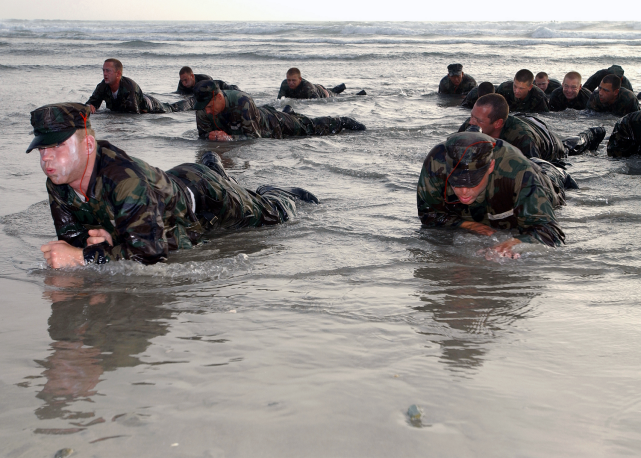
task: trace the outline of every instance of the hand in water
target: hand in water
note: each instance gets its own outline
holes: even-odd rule
[[[61,240],[56,241],[53,241],[41,246],[41,250],[48,265],[56,269],[66,267],[71,267],[85,265],[83,251],[81,248],[76,248]]]
[[[88,231],[89,236],[90,236],[87,240],[87,246],[102,243],[106,241],[110,246],[113,246],[113,240],[109,232],[103,229],[92,229]]]
[[[219,131],[213,131],[209,133],[209,140],[216,141],[232,141],[232,137],[223,131],[217,130]]]
[[[508,240],[493,247],[486,249],[477,251],[477,254],[484,254],[486,259],[487,260],[498,261],[499,258],[506,257],[512,259],[517,259],[521,257],[519,253],[516,253],[511,249],[515,246],[521,243],[521,241],[513,238]]]

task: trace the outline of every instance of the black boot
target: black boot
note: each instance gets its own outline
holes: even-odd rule
[[[359,91],[361,92],[356,93],[356,95],[367,95],[366,91],[364,90]]]
[[[362,131],[366,130],[366,126],[358,122],[351,118],[347,117],[340,117],[341,125],[342,128],[347,130],[358,131]]]
[[[296,114],[291,106],[292,105],[287,105],[283,108],[282,112],[288,114]]]
[[[221,160],[219,156],[215,152],[209,151],[204,153],[199,162],[201,164],[206,166],[216,173],[220,175],[228,181],[232,182],[237,183],[236,179],[228,175],[225,170]]]
[[[346,88],[345,84],[343,83],[341,83],[330,90],[335,94],[339,94],[343,92]]]
[[[257,188],[256,193],[260,195],[263,195],[268,192],[274,190],[278,190],[283,191],[303,201],[312,203],[319,204],[317,197],[310,192],[302,188],[292,187],[277,187],[269,185],[264,185]]]
[[[590,128],[585,133],[589,132],[592,134],[587,149],[591,151],[596,150],[604,138],[607,131],[602,127],[598,127],[594,127]]]

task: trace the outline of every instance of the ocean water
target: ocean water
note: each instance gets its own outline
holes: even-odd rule
[[[568,241],[561,249],[523,245],[520,259],[488,261],[476,252],[508,238],[506,233],[491,238],[455,231],[422,229],[416,214],[416,183],[426,152],[459,127],[469,114],[458,97],[437,95],[437,86],[449,63],[458,62],[478,81],[504,82],[523,67],[561,80],[566,71],[577,70],[586,78],[599,69],[619,63],[637,91],[641,90],[641,22],[595,23],[256,23],[4,21],[0,21],[0,159],[0,285],[2,293],[0,331],[0,435],[3,457],[49,457],[62,448],[73,448],[77,456],[274,457],[368,456],[495,457],[637,456],[641,450],[641,326],[640,157],[614,161],[605,154],[606,139],[597,152],[572,158],[570,171],[580,185],[557,215]],[[173,253],[168,263],[148,267],[126,262],[100,267],[55,271],[46,267],[38,247],[55,237],[46,199],[45,180],[35,154],[23,154],[31,139],[30,111],[46,103],[86,100],[102,77],[102,61],[115,56],[144,91],[164,101],[177,101],[178,69],[184,65],[239,86],[260,104],[285,105],[311,116],[331,115],[351,116],[367,125],[368,131],[321,138],[261,139],[225,145],[198,140],[193,112],[138,116],[100,111],[91,118],[98,135],[135,156],[166,169],[213,149],[221,154],[227,169],[248,189],[263,184],[304,186],[319,197],[321,205],[301,204],[296,218],[285,225],[216,234],[195,249]],[[280,101],[275,98],[287,68],[297,65],[308,80],[330,86],[345,82],[347,90],[337,98],[317,101]],[[610,133],[617,117],[571,111],[540,115],[562,137],[599,124]],[[421,406],[422,419],[412,422],[406,413],[411,405]]]

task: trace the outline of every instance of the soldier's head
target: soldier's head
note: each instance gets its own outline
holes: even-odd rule
[[[532,72],[526,69],[522,69],[517,72],[513,80],[513,89],[516,99],[522,100],[526,97],[533,86],[534,76]]]
[[[613,74],[621,78],[624,76],[624,70],[621,66],[617,65],[612,65],[607,69],[609,73]]]
[[[461,84],[464,74],[462,70],[463,64],[458,63],[448,65],[448,77],[454,86],[457,86]]]
[[[549,78],[547,73],[543,72],[539,72],[535,77],[535,83],[538,88],[545,92],[546,91],[549,84]]]
[[[599,98],[601,102],[605,105],[609,105],[615,102],[619,94],[620,89],[621,85],[621,79],[617,76],[613,74],[609,74],[604,77],[601,82],[599,86]]]
[[[195,85],[195,76],[191,68],[187,66],[185,66],[180,69],[179,73],[180,83],[186,88],[193,88]]]
[[[286,76],[287,84],[290,89],[296,89],[301,82],[302,79],[300,70],[297,68],[293,67],[288,70]]]
[[[104,61],[103,66],[103,78],[105,83],[109,85],[118,85],[122,77],[123,67],[122,63],[118,60],[114,58],[109,58]]]
[[[562,90],[565,97],[569,100],[571,100],[577,97],[582,87],[582,77],[578,72],[572,71],[566,74],[563,80],[562,86]]]
[[[500,94],[491,93],[478,98],[472,110],[469,123],[476,126],[480,127],[482,132],[491,137],[498,138],[504,125],[509,113],[509,107],[504,97]]]
[[[213,80],[204,80],[197,83],[194,87],[194,95],[196,102],[194,106],[194,110],[204,110],[208,114],[215,116],[224,110],[226,105],[225,98],[218,86]]]
[[[474,132],[461,132],[448,137],[445,143],[446,180],[445,193],[449,184],[462,204],[469,205],[484,191],[488,184],[489,176],[494,170],[495,161],[493,157],[493,150],[496,145],[495,140],[491,137],[482,133]]]
[[[488,94],[491,94],[495,93],[495,88],[493,83],[489,82],[482,82],[478,87],[478,97],[481,97]]]
[[[40,162],[43,171],[54,184],[69,184],[81,181],[86,171],[86,166],[91,155],[95,155],[96,147],[95,133],[92,128],[89,120],[90,110],[88,106],[77,103],[60,103],[43,106],[31,112],[31,123],[34,129],[35,137],[26,151],[28,153],[34,149],[38,149],[40,153]]]

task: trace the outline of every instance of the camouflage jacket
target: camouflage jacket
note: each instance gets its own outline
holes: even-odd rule
[[[461,104],[462,107],[472,109],[474,106],[479,97],[478,96],[478,86],[469,91]],[[495,89],[495,92],[498,87],[497,85],[496,85],[494,85]]]
[[[510,112],[549,112],[549,108],[546,95],[542,90],[535,86],[533,86],[526,97],[521,100],[516,100],[513,89],[513,81],[506,81],[499,86],[496,92],[502,95],[506,100],[508,104]]]
[[[135,113],[148,112],[148,107],[141,89],[132,79],[122,76],[116,97],[113,96],[111,88],[103,81],[99,83],[91,96],[84,105],[92,104],[97,110],[101,105],[104,100],[109,110],[118,112]]]
[[[225,109],[214,117],[201,110],[196,113],[198,133],[200,138],[207,138],[210,131],[221,130],[230,135],[236,140],[240,140],[248,138],[275,138],[279,139],[290,136],[325,135],[337,133],[342,130],[340,117],[330,117],[310,118],[301,114],[289,114],[277,111],[273,107],[265,105],[257,108],[250,95],[240,91],[221,91],[225,98],[226,105]]]
[[[635,154],[641,154],[641,111],[636,111],[625,116],[617,122],[609,139],[607,147],[607,152],[608,156],[617,157],[628,157]]]
[[[302,78],[300,84],[292,91],[287,84],[286,78],[281,84],[277,99],[284,97],[295,99],[308,99],[327,98],[326,91],[330,96],[334,94],[323,86],[318,84],[314,84]]]
[[[165,172],[127,154],[105,141],[99,141],[94,166],[87,191],[88,203],[68,185],[56,185],[47,180],[50,207],[58,238],[82,250],[87,263],[101,263],[125,259],[151,264],[166,260],[170,250],[191,248],[210,229],[261,225],[282,222],[278,211],[264,198],[248,191],[234,183],[226,180],[202,164],[183,164]],[[114,246],[104,243],[87,246],[88,229],[104,228],[112,237]]]
[[[615,74],[608,69],[603,69],[598,71],[590,77],[588,79],[583,85],[583,87],[591,91],[595,91],[598,87],[604,77],[610,74]],[[631,84],[627,77],[623,76],[621,78],[621,86],[631,91],[634,91]]]
[[[554,90],[561,87],[563,85],[557,80],[549,77],[548,81],[548,85],[544,93],[548,98],[548,100],[550,96]]]
[[[616,100],[611,105],[605,105],[600,101],[598,88],[593,92],[589,99],[587,108],[595,111],[596,112],[608,112],[618,116],[624,116],[633,112],[639,111],[639,102],[635,95],[627,89],[621,87],[619,90],[619,94]]]
[[[564,191],[553,183],[542,171],[540,167],[526,158],[513,146],[498,140],[494,152],[495,167],[489,178],[487,187],[471,205],[460,204],[450,185],[445,190],[446,173],[445,150],[444,144],[437,145],[427,155],[422,168],[417,187],[417,199],[418,215],[424,225],[430,227],[452,226],[457,228],[464,221],[478,222],[499,230],[511,230],[514,237],[524,242],[539,242],[551,246],[559,246],[565,240],[565,236],[555,219],[554,209],[564,204]]]
[[[519,113],[512,115],[508,115],[500,134],[499,139],[506,141],[520,150],[527,158],[538,158],[552,162],[557,162],[562,161],[566,158],[565,148],[562,142],[558,136],[550,131],[546,124],[538,118]],[[458,130],[463,133],[469,125],[469,117]]]
[[[447,94],[462,94],[464,95],[468,93],[473,89],[477,87],[477,83],[473,77],[465,73],[464,74],[461,82],[457,87],[453,84],[447,75],[442,78],[439,84],[438,93]]]
[[[214,80],[212,77],[205,74],[195,74],[195,83],[205,80],[213,80],[221,90],[241,90],[235,85],[230,85],[225,82],[221,80]],[[189,88],[185,87],[180,81],[179,83],[176,92],[183,95],[193,95],[193,87]]]
[[[582,87],[578,94],[574,99],[570,100],[567,99],[563,92],[563,88],[559,87],[552,92],[549,99],[549,103],[550,111],[563,111],[569,108],[577,110],[582,110],[587,108],[588,101],[592,92],[584,87]]]

